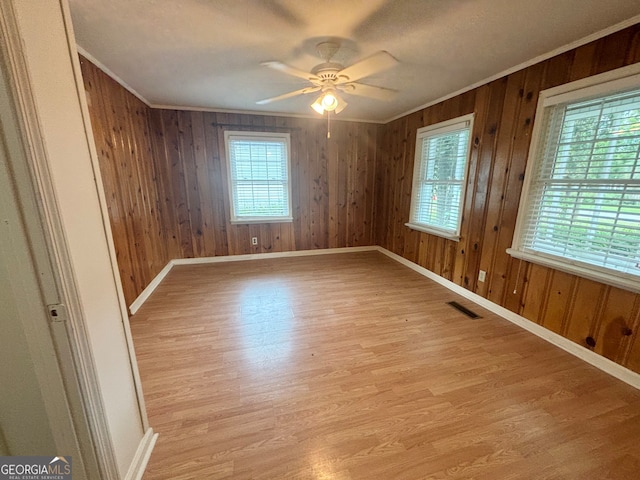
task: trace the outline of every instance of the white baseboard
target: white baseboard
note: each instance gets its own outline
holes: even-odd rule
[[[252,254],[235,255],[211,257],[176,259],[170,260],[167,264],[132,303],[129,307],[131,315],[135,314],[138,310],[150,296],[169,272],[174,265],[185,265],[218,263],[266,259],[271,258],[294,257],[347,253],[370,251],[377,251],[379,247],[375,246],[363,246],[361,247],[347,247],[324,249],[293,251],[275,252]]]
[[[147,464],[159,434],[153,432],[153,428],[149,428],[141,440],[125,477],[125,480],[141,480]]]
[[[562,336],[543,327],[452,282],[425,268],[381,247],[377,247],[378,251],[458,294],[464,297],[541,338],[620,380],[640,390],[640,375],[586,348],[581,346]]]
[[[175,259],[170,262],[174,265],[186,265],[229,262],[289,257],[295,257],[321,255],[345,253],[350,253],[368,251],[378,251],[378,246],[364,246],[362,247],[349,247],[322,249],[293,251],[275,252],[251,254],[235,255],[197,258]]]
[[[167,263],[167,264],[156,276],[134,301],[132,303],[129,307],[130,312],[133,316],[137,311],[144,303],[150,296],[169,272],[173,266],[173,259]]]

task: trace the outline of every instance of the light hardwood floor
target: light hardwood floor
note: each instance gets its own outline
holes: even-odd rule
[[[368,252],[175,267],[131,322],[151,427],[160,434],[144,479],[440,479],[444,478],[505,479],[640,479],[640,392],[477,306],[377,252]],[[454,300],[483,316],[472,320],[445,303]]]

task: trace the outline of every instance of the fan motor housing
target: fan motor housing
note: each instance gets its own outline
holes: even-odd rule
[[[312,74],[317,76],[323,79],[329,79],[333,80],[337,79],[337,73],[345,68],[342,64],[333,62],[325,62],[314,67],[311,71]]]

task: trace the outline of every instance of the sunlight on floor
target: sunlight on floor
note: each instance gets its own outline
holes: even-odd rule
[[[254,370],[256,367],[273,368],[275,363],[279,363],[288,359],[293,347],[291,339],[294,323],[294,317],[288,288],[285,284],[277,282],[266,282],[262,279],[254,281],[247,282],[239,296],[239,314],[238,323],[240,331],[239,341],[245,358]]]

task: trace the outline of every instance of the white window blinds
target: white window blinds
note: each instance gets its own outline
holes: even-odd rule
[[[535,255],[543,255],[568,264],[589,267],[606,274],[640,278],[640,89],[592,98],[587,100],[556,104],[545,108],[538,149],[533,158],[534,166],[526,195],[526,209],[519,232],[519,250]]]
[[[250,221],[284,221],[291,220],[289,167],[289,135],[248,132],[225,132],[228,161],[232,222]]]
[[[444,123],[420,129],[417,135],[411,209],[409,227],[455,239],[459,234],[462,212],[462,205],[466,183],[466,175],[469,152],[469,143],[472,115]]]

